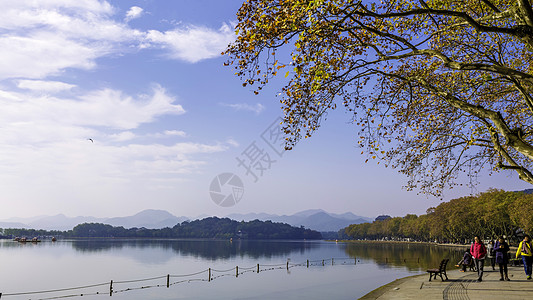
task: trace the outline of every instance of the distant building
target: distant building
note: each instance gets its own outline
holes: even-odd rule
[[[378,215],[380,216],[376,217],[375,221],[383,221],[391,218],[391,216],[387,215]]]

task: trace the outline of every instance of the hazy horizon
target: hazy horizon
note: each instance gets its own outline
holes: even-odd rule
[[[365,216],[357,214],[358,213],[348,211],[344,212],[332,212],[321,209],[310,209],[288,213],[281,214],[264,212],[235,213],[229,213],[225,215],[215,215],[203,214],[191,216],[185,215],[178,215],[164,209],[152,209],[148,208],[140,211],[136,213],[128,215],[97,216],[91,215],[68,215],[60,212],[55,214],[49,214],[37,215],[25,217],[14,216],[9,218],[1,218],[0,222],[20,220],[26,220],[47,217],[64,216],[68,218],[88,217],[92,217],[100,219],[111,218],[130,217],[146,211],[162,211],[170,213],[176,217],[186,217],[192,219],[202,217],[220,217],[218,218],[226,217],[237,214],[237,215],[260,214],[272,215],[283,216],[291,216],[302,212],[316,210],[320,210],[329,214],[338,214],[351,213],[357,217],[368,218],[376,218],[371,216]]]

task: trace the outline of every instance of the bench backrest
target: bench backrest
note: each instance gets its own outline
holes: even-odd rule
[[[439,266],[439,270],[442,271],[446,270],[447,262],[448,264],[449,259],[443,259],[440,264]]]

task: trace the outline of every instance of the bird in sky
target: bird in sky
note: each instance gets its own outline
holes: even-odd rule
[[[90,141],[93,143],[94,143],[93,139],[91,138],[86,139]]]

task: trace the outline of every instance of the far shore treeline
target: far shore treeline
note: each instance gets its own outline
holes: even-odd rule
[[[75,226],[72,230],[66,231],[53,231],[29,229],[3,229],[3,236],[31,237],[40,236],[60,236],[66,238],[83,238],[87,237],[102,238],[200,238],[227,239],[231,238],[254,239],[322,239],[322,233],[301,227],[294,227],[288,224],[257,220],[246,222],[232,220],[228,218],[209,217],[201,220],[187,221],[178,224],[171,228],[156,229],[115,227],[110,225],[99,223],[85,223]]]
[[[500,236],[505,236],[511,240],[517,240],[525,233],[533,233],[533,195],[522,192],[509,192],[493,189],[475,196],[464,197],[442,203],[436,207],[429,208],[426,214],[418,216],[410,213],[404,217],[396,217],[371,223],[353,224],[344,229],[345,234],[354,239],[367,239],[376,240],[380,239],[405,240],[452,243],[469,243],[476,234],[485,239],[494,239]]]

